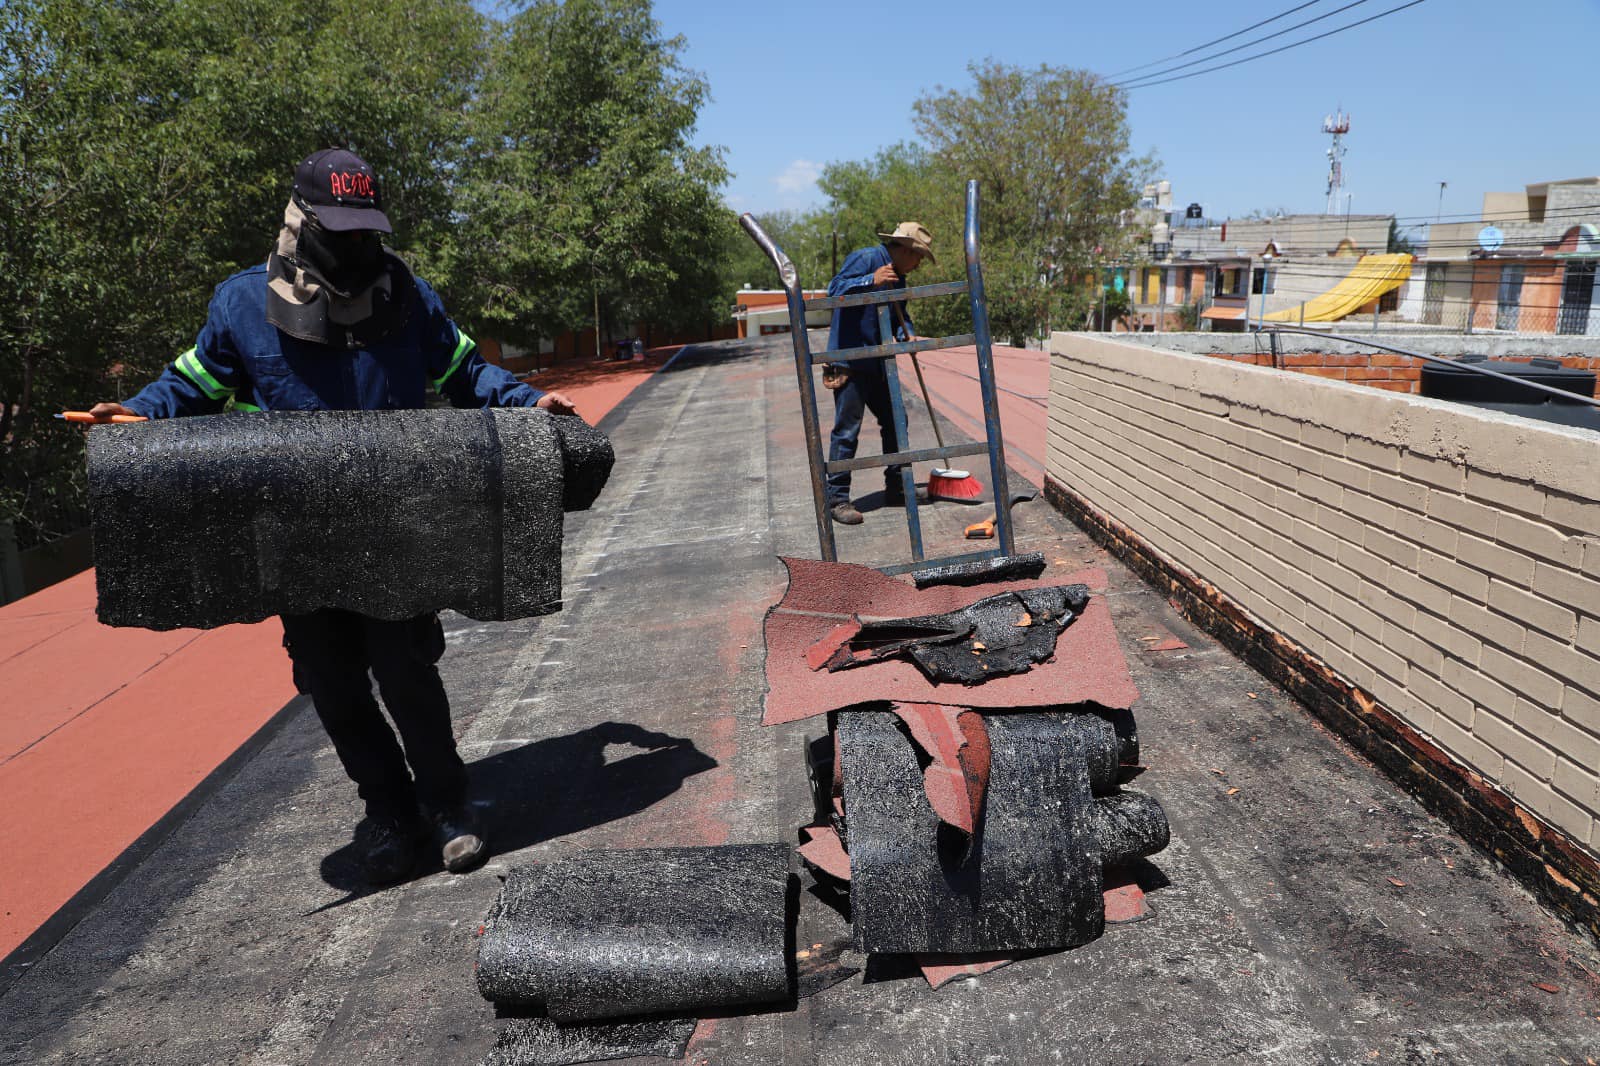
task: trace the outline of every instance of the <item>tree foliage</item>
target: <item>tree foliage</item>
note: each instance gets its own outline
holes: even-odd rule
[[[669,327],[702,322],[717,300],[719,260],[731,234],[732,219],[716,193],[727,177],[719,149],[691,146],[696,115],[708,95],[705,80],[680,66],[681,38],[664,38],[647,5],[633,0],[540,0],[512,18],[491,44],[488,79],[471,116],[472,146],[462,167],[458,200],[464,221],[448,272],[458,288],[503,337],[528,343],[585,322],[598,301],[603,317],[622,324],[644,319]]]
[[[1090,72],[1044,66],[1028,71],[991,60],[969,66],[973,84],[968,90],[937,89],[917,99],[912,117],[921,141],[892,145],[868,160],[830,163],[817,183],[831,203],[794,223],[798,249],[787,249],[797,263],[816,264],[834,214],[848,249],[870,244],[900,221],[917,220],[933,230],[937,263],[924,266],[912,280],[921,284],[965,277],[962,243],[966,181],[975,178],[980,186],[980,250],[994,336],[1022,341],[1056,328],[1080,328],[1098,298],[1094,266],[1117,258],[1134,236],[1121,225],[1154,161],[1130,154],[1124,94]],[[971,329],[965,302],[949,298],[917,305],[916,319],[919,332],[949,334]]]
[[[1120,254],[1129,237],[1118,224],[1132,206],[1154,160],[1130,156],[1125,94],[1091,72],[1046,66],[1028,70],[991,60],[968,66],[974,82],[971,91],[943,90],[922,96],[913,107],[914,124],[941,168],[961,177],[979,180],[982,202],[983,257],[993,331],[1018,338],[1039,336],[1053,324],[1071,320],[1089,293],[1081,280],[1097,261]]]
[[[230,273],[263,261],[276,234],[296,163],[320,147],[347,145],[380,173],[397,249],[441,290],[457,319],[516,341],[589,323],[596,290],[618,321],[699,322],[719,297],[718,261],[732,221],[716,197],[725,176],[718,152],[687,144],[707,88],[676,62],[681,42],[660,37],[646,0],[537,2],[504,23],[485,18],[469,0],[370,0],[357,6],[293,0],[9,0],[0,7],[0,280],[9,301],[0,321],[0,522],[13,521],[25,547],[81,523],[82,432],[51,420],[51,412],[130,394],[195,337],[212,288]]]

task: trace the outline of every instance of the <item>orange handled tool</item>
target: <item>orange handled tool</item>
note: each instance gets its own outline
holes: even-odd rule
[[[965,539],[991,539],[995,537],[998,512],[988,519],[965,527],[964,534]],[[1014,493],[1007,506],[1008,511],[1019,503],[1024,503],[1036,498],[1037,493],[1032,491],[1021,493]]]
[[[965,528],[964,535],[966,539],[992,539],[995,535],[996,517],[992,516],[986,520],[969,525]]]
[[[69,422],[83,424],[119,424],[143,422],[147,420],[144,416],[119,414],[107,416],[95,416],[88,412],[80,411],[67,411],[56,414],[56,418]]]

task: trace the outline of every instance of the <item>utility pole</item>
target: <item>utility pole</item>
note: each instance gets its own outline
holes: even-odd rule
[[[1447,185],[1447,181],[1439,181],[1439,188],[1438,207],[1436,211],[1436,223],[1438,223],[1442,217],[1442,204],[1443,198]]]
[[[830,277],[838,275],[838,240],[837,217],[837,210],[835,209],[832,215],[832,231],[831,235],[832,241],[832,272]]]

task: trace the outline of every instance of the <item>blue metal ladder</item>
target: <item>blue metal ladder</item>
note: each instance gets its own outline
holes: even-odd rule
[[[899,288],[805,301],[795,266],[748,212],[740,217],[743,228],[776,266],[786,293],[806,437],[812,489],[822,560],[837,561],[834,534],[826,500],[825,478],[828,473],[901,465],[901,473],[912,562],[878,568],[890,575],[1014,555],[1014,544],[1008,502],[1010,497],[995,380],[983,276],[978,251],[978,182],[967,182],[964,242],[967,281]],[[986,434],[986,441],[835,461],[826,459],[827,437],[820,431],[813,367],[818,364],[843,363],[873,359],[883,361],[891,402],[896,439],[906,446],[910,440],[896,361],[896,355],[971,345],[976,348]],[[998,547],[929,559],[925,555],[912,463],[987,454],[994,497]],[[807,311],[876,305],[880,338],[894,338],[889,316],[891,303],[968,293],[974,333],[914,341],[881,343],[875,346],[812,352],[805,324]]]

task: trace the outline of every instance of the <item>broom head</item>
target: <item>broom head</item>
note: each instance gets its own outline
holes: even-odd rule
[[[927,485],[929,498],[949,500],[969,503],[978,501],[983,493],[983,488],[978,479],[966,471],[950,469],[933,469],[930,474]]]

